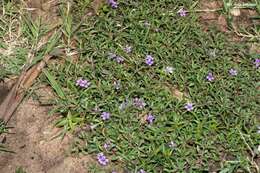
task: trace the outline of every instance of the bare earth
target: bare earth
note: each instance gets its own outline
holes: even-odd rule
[[[15,127],[9,131],[13,133],[7,136],[5,145],[11,150],[16,153],[6,153],[0,152],[0,173],[15,173],[15,171],[18,167],[22,167],[27,173],[82,173],[86,172],[86,164],[90,159],[86,157],[76,157],[70,156],[68,152],[70,145],[70,137],[66,136],[62,141],[61,138],[51,139],[58,134],[59,129],[53,127],[53,123],[55,119],[47,114],[49,110],[45,107],[40,107],[39,104],[31,99],[27,99],[20,105],[16,113],[11,120],[9,125]]]

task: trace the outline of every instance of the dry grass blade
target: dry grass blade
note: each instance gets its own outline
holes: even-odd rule
[[[52,55],[49,54],[51,50],[55,45],[56,41],[57,41],[59,36],[55,35],[54,29],[60,25],[56,25],[53,29],[48,32],[42,39],[37,46],[36,52],[49,42],[51,43],[47,45],[47,50],[45,56],[42,57],[44,58],[39,59],[39,62],[34,64],[32,61],[36,59],[33,53],[29,52],[28,57],[28,62],[26,66],[24,66],[24,69],[20,75],[18,79],[8,94],[3,101],[0,106],[0,119],[1,119],[6,123],[8,122],[16,109],[23,99],[26,92],[32,85],[35,80],[39,75],[52,56]],[[53,36],[55,37],[50,37]]]
[[[43,59],[43,60],[31,68],[29,70],[22,73],[16,83],[6,97],[0,106],[0,119],[7,123],[10,119],[12,115],[18,106],[21,102],[24,97],[25,93],[25,91],[29,89],[33,83],[36,78],[38,77],[42,70],[50,59],[51,57],[50,55],[46,55]]]

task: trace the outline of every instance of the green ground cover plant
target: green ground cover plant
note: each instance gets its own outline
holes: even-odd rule
[[[250,53],[248,43],[231,42],[225,34],[217,31],[214,27],[208,32],[204,32],[198,18],[198,14],[194,12],[198,2],[190,0],[151,0],[135,1],[127,0],[118,2],[110,0],[100,11],[99,15],[82,20],[82,16],[90,1],[76,1],[78,6],[74,15],[61,11],[63,19],[63,25],[61,30],[63,37],[58,41],[59,48],[67,49],[63,63],[57,62],[49,65],[41,79],[50,84],[56,93],[56,107],[53,113],[57,113],[62,116],[57,123],[58,127],[64,128],[64,133],[80,129],[72,152],[90,154],[96,161],[96,165],[92,166],[90,171],[103,172],[119,171],[144,173],[161,172],[169,173],[176,172],[234,172],[238,171],[251,172],[257,171],[259,162],[257,149],[260,140],[259,103],[259,79],[260,55]],[[35,40],[41,31],[34,27],[37,34],[24,34],[30,40]],[[255,28],[258,33],[260,28]],[[80,27],[76,27],[80,21]]]

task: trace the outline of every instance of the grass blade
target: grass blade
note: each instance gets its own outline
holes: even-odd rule
[[[65,95],[60,86],[56,81],[53,75],[47,70],[43,70],[43,72],[47,78],[51,86],[60,98],[64,99],[65,97]]]

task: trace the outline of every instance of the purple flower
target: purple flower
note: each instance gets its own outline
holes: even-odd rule
[[[169,142],[168,146],[171,148],[175,148],[177,145],[174,141],[170,141],[172,142]]]
[[[112,171],[111,173],[118,173],[116,171]]]
[[[155,118],[155,116],[149,113],[146,118],[146,120],[148,124],[152,124],[154,122]]]
[[[145,173],[147,172],[142,169],[141,169],[137,172],[140,173]]]
[[[188,111],[192,111],[194,108],[192,103],[188,103],[185,105],[185,109]]]
[[[127,53],[131,53],[132,51],[132,47],[127,45],[124,49],[125,52]]]
[[[208,73],[207,77],[206,78],[207,80],[211,82],[212,81],[215,79],[212,73]]]
[[[257,69],[258,68],[260,67],[260,59],[255,59],[254,63]]]
[[[229,74],[232,76],[236,76],[237,74],[237,70],[236,70],[232,68],[229,70]]]
[[[116,56],[115,61],[118,63],[123,63],[124,61],[124,59],[122,57],[118,56]]]
[[[168,74],[172,74],[174,69],[173,67],[168,66],[165,68],[165,72]]]
[[[177,12],[181,17],[185,17],[187,15],[187,11],[182,8]]]
[[[76,86],[79,86],[83,88],[88,88],[89,87],[91,83],[87,80],[82,79],[78,79],[76,82]]]
[[[98,155],[97,153],[97,159],[100,164],[104,166],[106,166],[107,165],[109,161],[103,153],[99,153]]]
[[[101,117],[103,120],[107,120],[110,119],[110,113],[106,112],[102,112]]]
[[[108,4],[113,8],[118,8],[118,3],[114,0],[107,0]]]
[[[133,105],[140,109],[143,109],[146,105],[146,104],[142,99],[138,98],[134,98],[133,103]]]
[[[154,59],[151,55],[147,55],[145,61],[146,64],[150,66],[154,64]]]

